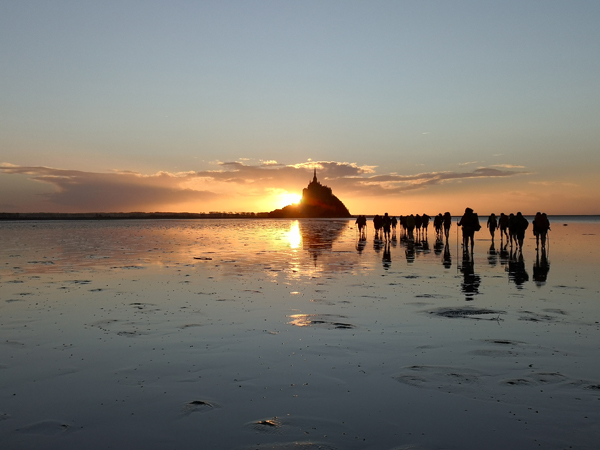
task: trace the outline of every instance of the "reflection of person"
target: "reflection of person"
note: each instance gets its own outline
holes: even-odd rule
[[[451,268],[452,264],[452,262],[449,243],[444,246],[444,252],[442,261],[445,268],[447,269]]]
[[[496,266],[498,258],[498,253],[496,250],[495,245],[493,239],[490,248],[488,252],[488,263],[492,266]]]
[[[463,240],[463,247],[465,252],[469,251],[468,250],[469,240],[471,244],[471,252],[473,252],[474,246],[474,233],[481,228],[477,214],[473,212],[472,208],[466,208],[465,211],[458,224],[458,226],[462,226]]]
[[[510,257],[508,249],[508,241],[506,241],[503,246],[501,241],[500,256],[500,262],[503,266],[507,265],[510,258]]]
[[[356,244],[356,249],[359,254],[361,254],[364,249],[366,245],[366,239],[359,239]]]
[[[467,301],[471,301],[475,295],[479,294],[479,287],[481,283],[481,277],[475,273],[474,266],[474,259],[469,257],[469,253],[463,253],[463,258],[462,262],[461,271],[463,275],[463,281],[461,285],[461,291],[465,294],[465,298]]]
[[[536,256],[536,260],[533,267],[533,278],[537,286],[543,285],[547,280],[548,273],[550,268],[550,265],[544,248],[542,248],[541,257],[538,249]]]
[[[386,241],[384,247],[383,257],[382,260],[384,269],[387,270],[391,265],[391,258],[390,241]]]
[[[508,264],[508,268],[509,280],[513,281],[518,288],[522,289],[523,284],[529,280],[529,276],[527,272],[526,272],[523,254],[521,251],[517,252],[510,251],[510,258]]]
[[[413,242],[412,241],[408,241],[406,247],[406,251],[405,251],[407,262],[408,263],[413,263],[415,260],[415,246]]]
[[[435,244],[434,245],[434,252],[437,256],[441,255],[444,248],[444,244],[442,240],[436,240]]]

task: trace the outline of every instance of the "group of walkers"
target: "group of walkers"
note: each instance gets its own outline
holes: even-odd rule
[[[529,226],[529,221],[519,211],[515,214],[511,213],[507,216],[502,212],[498,218],[493,212],[488,219],[487,224],[493,243],[496,229],[500,229],[501,241],[503,241],[505,237],[508,244],[513,245],[522,253],[525,235],[526,231]],[[474,233],[482,228],[477,215],[471,208],[466,208],[464,214],[457,225],[462,226],[463,240],[463,247],[467,252],[469,241],[473,252]],[[540,239],[542,251],[545,251],[546,247],[547,234],[550,229],[550,223],[546,213],[537,212],[532,223],[533,234],[536,238],[536,249],[540,249]]]
[[[399,219],[394,216],[390,216],[386,213],[382,216],[376,214],[373,218],[373,223],[376,239],[391,240],[396,238],[396,230],[399,223],[405,235],[409,240],[415,240],[415,230],[417,240],[427,240],[428,227],[430,220],[430,216],[426,214],[421,215],[399,216]],[[363,215],[359,215],[356,220],[356,224],[358,227],[360,239],[366,239],[367,218]]]
[[[376,214],[373,218],[373,223],[376,239],[390,240],[396,238],[396,228],[399,223],[406,238],[411,241],[415,241],[415,230],[417,241],[426,241],[428,228],[431,217],[427,214],[402,216],[398,219],[386,213],[382,216]],[[506,215],[502,212],[498,218],[493,212],[488,218],[487,225],[493,244],[495,236],[495,231],[499,228],[502,242],[506,237],[506,242],[522,251],[525,234],[530,222],[519,212]],[[465,212],[458,222],[458,226],[462,227],[463,243],[463,248],[466,253],[470,245],[471,252],[473,252],[475,232],[481,229],[478,216],[471,208],[466,208]],[[548,231],[550,230],[550,224],[546,213],[537,212],[532,223],[533,234],[536,238],[536,250],[540,247],[545,250]],[[439,213],[433,220],[437,240],[449,239],[449,234],[452,222],[452,215],[447,211],[445,214]],[[366,239],[367,217],[362,215],[357,217],[356,222],[361,240]]]
[[[505,238],[510,243],[512,247],[513,242],[521,251],[526,230],[529,225],[529,221],[519,211],[516,215],[511,213],[507,216],[503,212],[498,219],[493,212],[489,217],[487,224],[493,242],[496,228],[500,228],[501,239]],[[548,231],[550,230],[550,223],[546,213],[537,212],[532,222],[532,230],[533,234],[536,238],[536,249],[540,249],[540,240],[542,250],[545,250]]]

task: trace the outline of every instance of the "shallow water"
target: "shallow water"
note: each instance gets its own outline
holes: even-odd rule
[[[101,448],[330,449],[415,449],[596,448],[600,434],[599,265],[600,222],[595,218],[553,218],[547,253],[537,252],[529,230],[522,256],[502,247],[497,234],[494,249],[486,229],[477,233],[473,258],[464,258],[454,226],[447,246],[436,244],[431,226],[427,245],[410,245],[399,239],[387,245],[374,239],[370,228],[366,243],[359,242],[352,220],[260,220],[0,222],[0,448]]]

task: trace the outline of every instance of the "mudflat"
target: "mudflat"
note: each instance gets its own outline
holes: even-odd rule
[[[0,231],[0,449],[206,448],[215,449],[416,449],[597,448],[600,437],[600,256],[600,222],[595,218],[552,218],[547,251],[539,250],[529,229],[522,254],[503,244],[497,231],[494,246],[486,229],[477,233],[473,255],[464,256],[454,223],[448,242],[437,242],[430,226],[427,241],[406,242],[399,231],[391,243],[375,239],[369,226],[366,241],[360,241],[353,220],[156,220],[1,222]]]

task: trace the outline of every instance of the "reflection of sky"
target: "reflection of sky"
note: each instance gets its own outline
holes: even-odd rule
[[[0,276],[26,274],[78,272],[92,269],[155,268],[177,265],[185,265],[215,272],[215,276],[224,277],[261,271],[278,280],[318,277],[338,273],[362,273],[380,271],[391,277],[419,280],[428,277],[450,277],[457,268],[444,269],[442,255],[416,249],[414,263],[407,262],[405,245],[400,242],[390,248],[391,266],[385,271],[381,256],[373,250],[371,234],[367,238],[369,244],[360,253],[356,249],[356,231],[351,220],[220,220],[166,221],[116,221],[12,222],[0,223],[0,237],[3,243],[0,253]],[[600,261],[597,250],[600,238],[600,223],[556,222],[550,231],[547,258],[551,267],[546,286],[593,284]],[[489,234],[483,229],[476,237],[473,273],[485,281],[479,291],[484,294],[487,285],[507,280],[504,264],[490,265],[488,260]],[[528,229],[523,257],[525,269],[530,273],[536,261],[535,240]],[[454,258],[461,249],[450,244],[450,250]],[[533,281],[522,284],[525,289],[533,289],[536,285]]]

